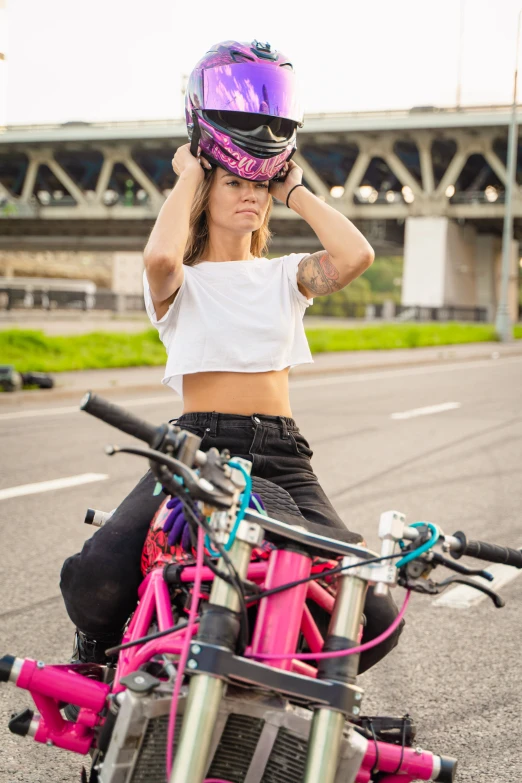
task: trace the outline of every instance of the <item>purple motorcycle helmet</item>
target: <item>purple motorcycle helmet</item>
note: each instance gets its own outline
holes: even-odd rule
[[[226,41],[213,46],[197,64],[189,77],[185,105],[188,134],[191,141],[191,151],[195,155],[199,144],[203,154],[213,165],[217,165],[242,178],[254,181],[264,181],[274,179],[296,150],[296,128],[302,126],[302,112],[298,101],[293,66],[285,55],[272,49],[269,44]]]

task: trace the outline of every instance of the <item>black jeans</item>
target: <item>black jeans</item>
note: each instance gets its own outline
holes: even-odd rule
[[[85,543],[81,552],[67,559],[61,571],[61,589],[69,616],[81,631],[101,641],[118,642],[124,625],[136,606],[138,588],[142,579],[140,568],[141,553],[150,523],[165,495],[152,495],[156,481],[149,470],[116,510],[110,520]],[[291,496],[304,516],[312,522],[331,527],[346,529],[321,487],[311,465],[312,450],[291,418],[264,415],[244,416],[214,413],[185,413],[175,422],[203,438],[201,448],[228,448],[233,456],[243,457],[252,461],[252,475],[265,478],[284,488]],[[397,616],[397,608],[391,598],[376,597],[370,587],[365,604],[366,625],[362,641],[369,641],[384,631]],[[378,661],[398,643],[399,630],[384,642],[361,655],[360,671],[364,671]]]

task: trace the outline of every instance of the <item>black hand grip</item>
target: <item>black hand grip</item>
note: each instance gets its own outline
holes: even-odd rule
[[[122,431],[147,443],[150,447],[154,447],[158,438],[160,428],[154,426],[145,421],[138,418],[119,406],[109,402],[88,391],[83,398],[80,405],[80,409],[83,410]]]
[[[469,540],[463,554],[490,562],[504,564],[518,568],[522,568],[522,551],[496,545],[485,542]]]
[[[459,531],[453,535],[461,540],[463,548],[454,556],[458,558],[463,555],[472,557],[494,563],[505,564],[517,568],[522,569],[522,551],[485,542],[469,540],[468,541],[463,533]]]

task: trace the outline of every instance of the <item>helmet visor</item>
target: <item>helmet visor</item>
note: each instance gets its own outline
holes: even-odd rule
[[[204,85],[204,98],[202,107],[206,110],[233,111],[260,114],[289,119],[298,123],[302,123],[302,113],[296,94],[295,76],[292,70],[282,67],[266,67],[251,63],[239,63],[206,69],[203,73]]]

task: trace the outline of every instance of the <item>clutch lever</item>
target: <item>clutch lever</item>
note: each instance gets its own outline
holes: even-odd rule
[[[105,451],[110,456],[120,453],[131,454],[148,458],[151,469],[154,475],[163,486],[168,488],[169,494],[180,495],[180,487],[172,477],[173,476],[180,478],[193,500],[201,500],[220,509],[227,509],[231,507],[234,496],[234,485],[229,479],[223,478],[216,486],[206,478],[199,476],[185,464],[174,458],[155,450],[137,447],[120,447],[112,445],[106,447]],[[204,466],[205,469],[210,461],[207,453],[207,459]]]
[[[479,576],[489,581],[493,581],[494,579],[493,575],[486,570],[478,569],[471,569],[453,560],[449,560],[439,553],[433,552],[429,562],[435,565],[441,565],[460,574],[468,576]]]

